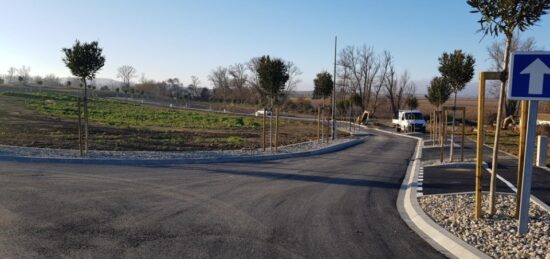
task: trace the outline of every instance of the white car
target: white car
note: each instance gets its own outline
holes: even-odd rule
[[[263,110],[259,110],[255,112],[255,116],[263,116],[264,114],[264,110],[262,109]],[[272,111],[266,110],[265,109],[266,115],[267,116],[271,116],[272,113],[270,112]]]
[[[399,110],[398,117],[392,120],[394,126],[399,133],[401,131],[406,132],[420,132],[425,133],[426,129],[426,123],[421,112],[417,110]]]

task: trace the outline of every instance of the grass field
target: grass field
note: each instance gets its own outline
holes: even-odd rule
[[[91,126],[90,130],[91,148],[101,150],[195,150],[259,148],[261,143],[262,122],[261,118],[184,110],[180,110],[127,103],[101,98],[90,99],[89,108]],[[0,144],[41,147],[64,148],[77,148],[77,97],[60,93],[23,93],[5,92],[0,95]],[[281,119],[279,143],[283,145],[311,140],[316,137],[316,124]]]

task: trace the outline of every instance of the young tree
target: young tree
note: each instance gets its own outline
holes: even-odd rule
[[[129,65],[124,65],[120,67],[119,67],[117,71],[118,71],[117,78],[121,78],[123,82],[123,86],[122,87],[123,91],[127,92],[129,90],[131,81],[133,78],[137,77],[137,70],[133,67]]]
[[[452,92],[449,85],[443,77],[434,77],[430,82],[430,84],[427,89],[427,93],[425,97],[431,104],[435,106],[437,110],[441,110],[441,106],[449,99]]]
[[[317,74],[317,76],[314,80],[314,85],[313,98],[315,99],[322,98],[322,114],[323,119],[320,121],[324,121],[324,113],[325,101],[327,97],[331,96],[333,88],[333,81],[332,76],[330,73],[326,72],[322,72]],[[322,131],[324,135],[324,126],[323,126]],[[321,124],[323,125],[325,124],[323,123]]]
[[[512,45],[513,33],[516,29],[523,32],[540,21],[540,17],[546,14],[550,7],[550,1],[524,0],[468,0],[467,2],[473,9],[470,13],[478,13],[482,15],[478,22],[481,27],[479,31],[483,33],[484,36],[489,35],[497,37],[500,33],[506,35],[506,44],[503,61],[503,66],[497,113],[497,117],[492,159],[492,172],[490,184],[489,215],[494,213],[496,183],[498,155],[500,136],[500,130],[502,121],[503,105],[505,101],[505,87]],[[519,206],[519,199],[517,199],[518,204]]]
[[[325,99],[330,96],[331,96],[333,88],[333,81],[332,76],[330,73],[326,72],[322,72],[317,74],[317,76],[314,80],[314,85],[313,98],[315,99],[322,98],[323,100],[323,106],[324,108]]]
[[[410,109],[412,110],[417,109],[419,104],[418,103],[418,99],[414,96],[409,96],[405,101],[406,106]]]
[[[65,56],[62,60],[69,69],[73,75],[77,77],[82,81],[84,92],[83,103],[84,101],[84,133],[85,137],[84,142],[84,148],[86,154],[88,151],[88,105],[87,80],[93,80],[95,77],[97,72],[104,66],[105,58],[102,54],[102,48],[98,47],[98,42],[94,41],[90,43],[84,42],[82,43],[77,39],[72,48],[63,48],[62,50]]]
[[[463,53],[461,50],[456,50],[452,53],[446,53],[445,51],[439,59],[439,70],[444,79],[445,78],[454,94],[453,111],[452,125],[450,147],[450,160],[452,163],[453,160],[455,120],[456,114],[456,103],[457,93],[463,90],[468,82],[470,82],[473,77],[475,60],[471,55]]]
[[[284,61],[278,58],[271,59],[270,56],[262,56],[259,61],[257,71],[259,78],[259,85],[261,90],[261,94],[265,95],[269,99],[270,103],[270,108],[273,108],[274,104],[276,104],[279,96],[282,91],[284,91],[286,83],[289,79],[289,74],[288,69]]]
[[[279,104],[278,99],[281,93],[285,90],[285,86],[290,77],[289,74],[288,68],[283,60],[278,58],[271,59],[269,56],[262,56],[259,60],[257,67],[257,72],[259,81],[259,85],[260,93],[269,99],[270,104],[270,111],[273,112],[274,104]],[[271,146],[272,117],[274,116],[270,116],[270,150]]]

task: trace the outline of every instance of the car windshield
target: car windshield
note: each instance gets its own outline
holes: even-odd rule
[[[409,120],[419,120],[423,118],[422,114],[418,112],[408,112],[410,113],[405,113],[404,115],[404,119]]]

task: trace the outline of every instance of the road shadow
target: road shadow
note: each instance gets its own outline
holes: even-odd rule
[[[255,171],[238,171],[226,169],[203,169],[201,170],[206,173],[219,174],[224,174],[240,176],[255,177],[269,179],[273,180],[296,181],[309,182],[327,184],[351,186],[376,188],[395,189],[399,189],[401,184],[399,183],[397,177],[395,183],[389,182],[372,180],[335,177],[312,175],[306,175],[290,173],[286,173]]]

